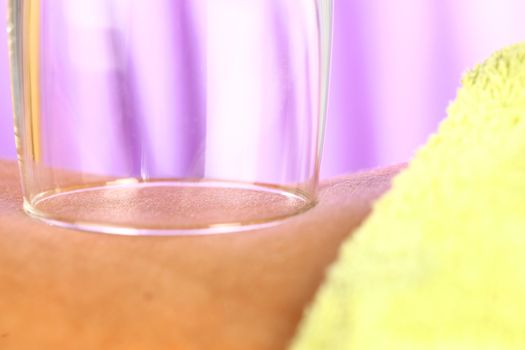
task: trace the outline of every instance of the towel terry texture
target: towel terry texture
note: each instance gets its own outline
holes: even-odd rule
[[[443,122],[439,131],[415,157],[408,169],[395,179],[392,190],[376,203],[373,213],[359,230],[343,246],[337,263],[331,268],[292,345],[293,350],[324,350],[441,349],[452,350],[525,349],[525,43],[502,50],[464,76],[462,87],[448,110],[448,119]]]

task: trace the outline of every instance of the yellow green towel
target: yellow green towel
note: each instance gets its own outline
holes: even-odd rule
[[[295,350],[388,350],[407,349],[486,350],[525,349],[525,43],[501,51],[467,74],[455,101],[449,108],[448,117],[438,132],[416,156],[407,170],[395,179],[392,190],[377,203],[371,216],[352,238],[343,246],[339,260],[331,269],[291,348]]]

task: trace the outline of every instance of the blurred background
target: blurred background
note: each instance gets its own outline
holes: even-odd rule
[[[335,0],[333,63],[329,109],[323,155],[322,176],[327,177],[362,169],[406,161],[437,127],[446,114],[447,105],[454,97],[463,72],[498,49],[525,39],[525,1],[520,0]],[[15,158],[8,70],[6,30],[0,30],[0,158]],[[0,0],[0,27],[5,28],[6,0]]]

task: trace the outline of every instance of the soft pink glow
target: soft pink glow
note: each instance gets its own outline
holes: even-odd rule
[[[525,2],[521,0],[441,0],[410,0],[394,1],[372,0],[335,0],[335,25],[332,87],[323,159],[323,173],[325,177],[366,167],[381,165],[407,160],[418,146],[423,143],[444,116],[448,102],[453,98],[463,71],[499,48],[524,39],[525,27]],[[15,157],[13,143],[7,69],[5,31],[0,31],[0,157]],[[5,18],[5,0],[0,0],[0,21]],[[143,83],[147,85],[147,71],[142,71]],[[163,130],[150,130],[153,134]],[[61,105],[66,111],[69,106]],[[158,148],[164,145],[151,145]]]

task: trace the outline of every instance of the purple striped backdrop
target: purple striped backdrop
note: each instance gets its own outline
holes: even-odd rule
[[[359,169],[407,160],[444,116],[447,104],[454,96],[462,72],[498,48],[524,39],[525,27],[525,2],[521,0],[403,0],[397,1],[371,0],[336,0],[332,84],[323,163],[323,176],[330,176]],[[0,158],[15,158],[8,78],[6,33],[4,29],[0,33]],[[0,0],[0,25],[4,27],[6,0]]]

